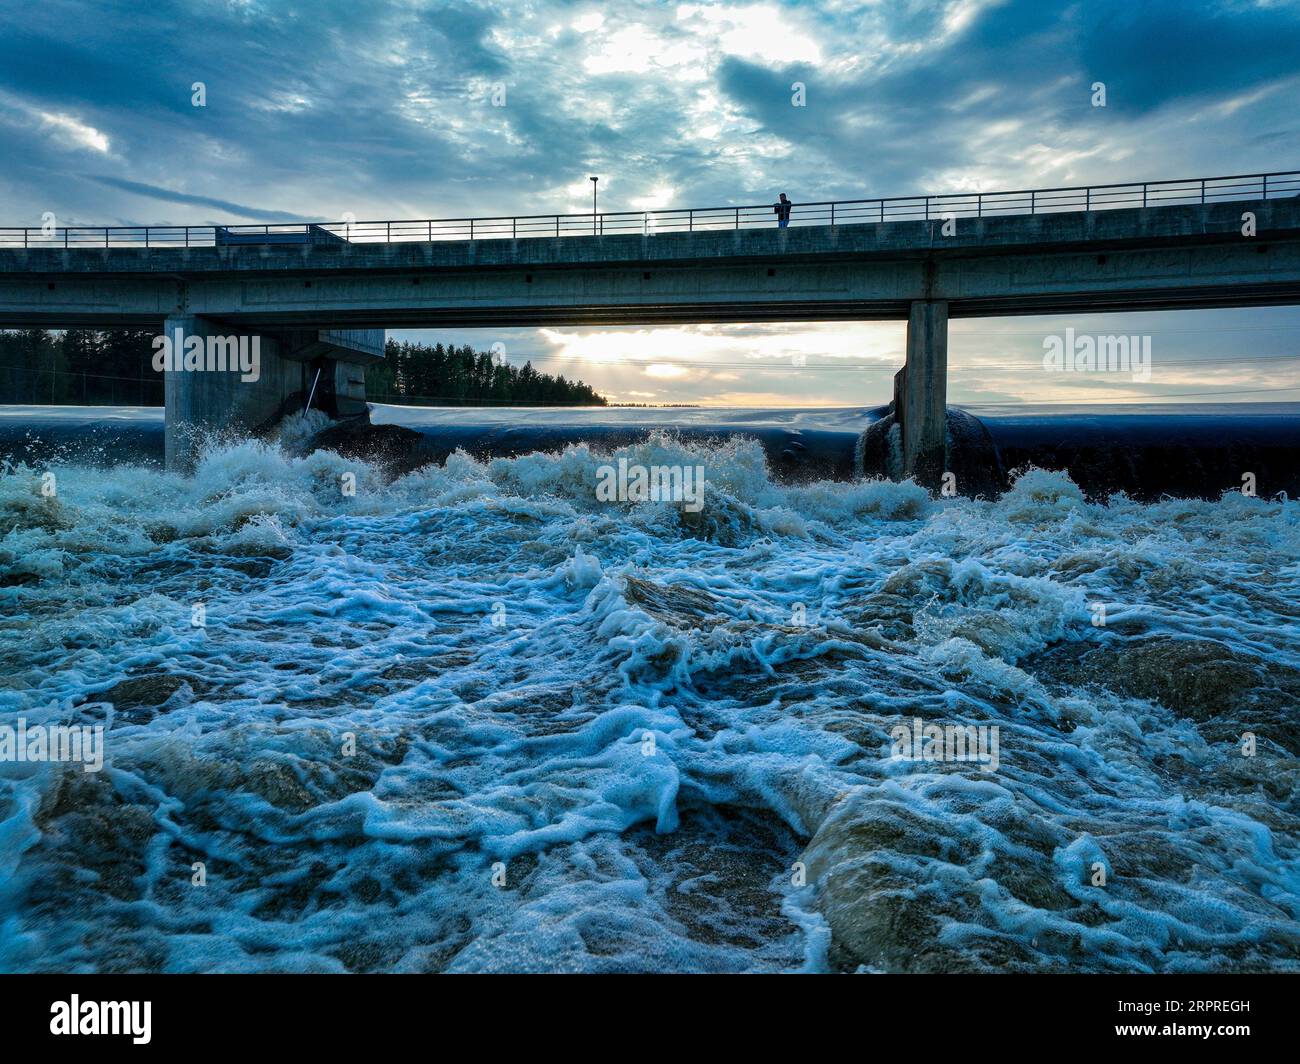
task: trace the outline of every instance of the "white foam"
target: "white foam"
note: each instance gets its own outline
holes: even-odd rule
[[[169,970],[823,970],[832,941],[813,888],[795,888],[789,868],[846,793],[923,814],[954,861],[878,855],[922,890],[980,899],[977,912],[941,927],[942,943],[1005,935],[1049,964],[1072,934],[1100,967],[1133,970],[1210,967],[1217,950],[1253,951],[1297,933],[1300,869],[1294,814],[1257,788],[1233,789],[1231,754],[1163,707],[1085,687],[1054,693],[1022,665],[1044,648],[1084,640],[1209,634],[1246,654],[1298,667],[1300,507],[1256,499],[1090,504],[1065,475],[1032,470],[999,502],[932,501],[912,483],[777,485],[752,441],[713,447],[660,435],[608,453],[588,446],[482,463],[462,454],[394,481],[332,453],[294,454],[301,432],[282,443],[216,446],[189,478],[135,468],[60,468],[57,499],[39,497],[39,470],[15,469],[0,477],[0,661],[8,677],[0,708],[103,718],[103,690],[132,676],[185,678],[161,708],[119,697],[107,748],[111,771],[74,794],[57,776],[0,774],[0,963],[9,970],[154,966]],[[1003,768],[991,779],[889,760],[888,725],[914,716],[1000,725]],[[672,503],[599,502],[596,468],[621,456],[639,464],[704,465],[708,486],[698,519]],[[1125,884],[1108,846],[1150,831],[1202,870],[1097,894],[1078,882],[1099,851]],[[999,880],[998,855],[1025,853],[1064,892],[1102,904],[1107,925],[1093,929],[1014,897]],[[1027,851],[1005,818],[1034,823],[1051,845]],[[1175,752],[1199,768],[1182,783],[1160,767]],[[1093,602],[1109,602],[1111,630],[1092,628]],[[189,885],[193,861],[208,863],[208,886]]]

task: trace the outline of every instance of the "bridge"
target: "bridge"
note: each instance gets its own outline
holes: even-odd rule
[[[933,484],[944,469],[948,318],[952,317],[1273,305],[1300,303],[1300,170],[1188,180],[794,204],[790,227],[778,229],[771,205],[516,217],[241,226],[0,228],[0,327],[146,326],[178,339],[251,336],[261,341],[261,372],[254,382],[227,371],[167,372],[168,465],[183,467],[193,459],[195,430],[224,427],[256,429],[319,393],[327,410],[341,416],[364,408],[363,365],[382,357],[382,329],[393,327],[493,327],[906,319],[906,363],[895,378],[894,417],[900,429],[903,472]]]

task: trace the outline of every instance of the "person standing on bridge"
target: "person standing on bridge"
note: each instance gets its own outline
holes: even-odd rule
[[[778,228],[784,228],[788,227],[792,207],[792,203],[788,199],[786,193],[782,192],[779,197],[779,199],[774,205],[774,212],[778,218]]]

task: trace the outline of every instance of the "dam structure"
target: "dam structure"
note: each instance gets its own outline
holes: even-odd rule
[[[1300,303],[1300,171],[1128,184],[794,204],[790,227],[778,229],[771,205],[562,215],[249,226],[0,228],[0,327],[148,327],[183,338],[259,339],[260,363],[256,381],[228,370],[166,371],[167,463],[185,469],[204,431],[262,428],[303,402],[344,418],[364,411],[364,366],[383,357],[383,329],[906,320],[906,361],[896,377],[892,408],[902,474],[934,486],[946,467],[947,320],[958,317],[1235,307]]]

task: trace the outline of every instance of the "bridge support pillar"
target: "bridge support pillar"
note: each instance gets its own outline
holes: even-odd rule
[[[268,332],[235,328],[197,315],[168,317],[160,343],[155,343],[155,367],[164,369],[166,466],[170,471],[191,472],[207,440],[215,436],[239,437],[259,434],[274,426],[285,414],[305,410],[310,395],[312,406],[336,418],[365,414],[364,366],[383,359],[384,330],[299,330]]]
[[[946,301],[917,300],[911,304],[906,336],[906,362],[895,376],[894,407],[895,423],[900,429],[902,476],[915,478],[917,482],[931,488],[939,486],[946,466],[946,397],[948,305]]]

